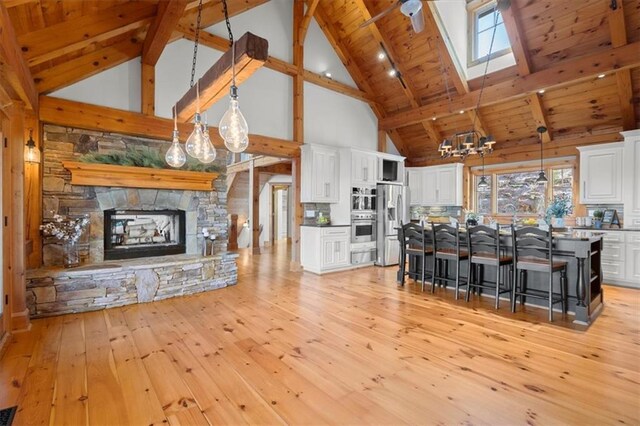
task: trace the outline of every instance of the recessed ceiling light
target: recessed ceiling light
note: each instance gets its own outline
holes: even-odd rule
[[[379,52],[377,56],[379,60],[384,60],[386,56],[384,52]]]
[[[544,94],[545,93],[545,89],[541,89],[537,92],[540,94]]]
[[[432,119],[432,121],[436,121],[436,117],[434,116]]]
[[[605,74],[599,74],[598,77],[600,79],[605,77]]]
[[[326,71],[325,73],[324,71],[324,76],[327,78],[331,78],[332,76],[332,74],[330,72]]]
[[[393,77],[397,75],[397,71],[395,69],[391,69],[391,71],[390,69],[388,73],[389,75],[389,76]]]
[[[465,112],[464,110],[460,110],[459,113],[462,114]]]

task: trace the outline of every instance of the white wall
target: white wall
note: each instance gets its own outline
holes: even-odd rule
[[[468,44],[468,31],[469,21],[467,15],[466,0],[447,0],[434,2],[438,16],[451,42],[454,52],[449,52],[457,57],[458,63],[461,64],[463,72],[468,80],[483,76],[487,64],[483,63],[471,67],[467,67]],[[489,60],[488,73],[502,69],[516,64],[514,55],[511,53]]]
[[[305,82],[305,129],[304,133],[305,141],[340,146],[349,146],[375,150],[377,146],[377,120],[367,104],[358,100]],[[240,107],[249,125],[250,132],[289,140],[293,138],[293,78],[263,67],[239,87]],[[55,92],[52,96],[132,111],[140,112],[140,59],[138,58]],[[280,0],[267,3],[230,19],[234,35],[237,39],[248,30],[269,40],[269,51],[272,56],[287,61],[292,61],[292,9],[290,1]],[[193,41],[179,40],[166,46],[156,66],[156,115],[170,119],[172,107],[189,87],[193,48]],[[335,80],[355,87],[354,83],[314,19],[310,25],[305,43],[305,65],[309,70],[320,73],[330,71]],[[201,45],[198,51],[196,78],[200,77],[223,54]],[[229,105],[224,97],[210,108],[207,115],[211,125],[216,125]],[[225,24],[219,23],[206,30],[223,37],[227,36]]]

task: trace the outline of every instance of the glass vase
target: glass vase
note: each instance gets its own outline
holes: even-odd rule
[[[70,268],[74,267],[79,266],[80,262],[78,249],[77,242],[73,241],[67,241],[63,243],[63,266],[66,268]]]

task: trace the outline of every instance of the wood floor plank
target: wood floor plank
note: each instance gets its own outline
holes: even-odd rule
[[[276,244],[257,257],[244,252],[239,259],[239,285],[197,295],[92,313],[33,320],[33,331],[17,336],[0,362],[0,402],[20,405],[16,424],[235,424],[488,424],[640,424],[640,291],[604,286],[605,306],[599,318],[588,329],[572,324],[572,316],[557,315],[555,323],[546,322],[546,310],[526,306],[513,315],[505,304],[496,312],[491,298],[475,298],[469,303],[453,300],[452,291],[440,288],[432,295],[410,279],[403,288],[395,284],[396,269],[371,267],[321,276],[289,272],[288,246]]]

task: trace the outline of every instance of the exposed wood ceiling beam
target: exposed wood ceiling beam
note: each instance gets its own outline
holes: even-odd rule
[[[528,50],[520,30],[519,13],[515,2],[508,1],[509,6],[501,11],[502,16],[513,53],[516,60],[516,65],[520,76],[530,75],[533,70]],[[533,117],[536,122],[537,127],[544,126],[548,131],[542,134],[543,143],[549,143],[552,139],[552,130],[548,124],[543,104],[542,97],[537,93],[530,93],[528,96],[528,101]]]
[[[145,38],[142,54],[142,63],[149,65],[155,65],[171,36],[173,30],[184,13],[187,4],[187,0],[168,0],[159,3],[157,14],[150,27]]]
[[[39,2],[41,0],[2,0],[3,3],[7,9],[18,6],[26,4],[35,3]]]
[[[300,24],[298,37],[301,44],[304,44],[307,32],[312,18],[319,3],[319,0],[309,0],[307,4],[307,10]]]
[[[292,169],[292,165],[290,161],[286,163],[282,163],[274,164],[267,166],[256,167],[256,171],[259,173],[270,174],[274,174],[291,175]]]
[[[435,5],[433,0],[425,3],[429,7],[423,7],[426,28],[432,28],[435,35],[435,46],[440,52],[441,59],[444,63],[445,72],[448,78],[452,81],[454,86],[459,94],[464,94],[469,92],[468,84],[461,65],[455,57],[455,51],[449,39],[440,19]]]
[[[528,102],[530,106],[533,117],[536,123],[536,128],[542,126],[548,129],[546,133],[542,133],[542,140],[543,144],[549,143],[552,139],[552,135],[548,125],[545,112],[543,108],[540,94],[536,93],[530,93],[528,96]]]
[[[24,34],[17,39],[29,66],[33,66],[75,51],[80,50],[92,44],[101,42],[146,26],[150,23],[156,11],[156,6],[146,2],[129,2],[112,7],[94,15],[77,17],[42,29]]]
[[[304,69],[303,74],[304,80],[317,85],[366,102],[370,102],[373,100],[363,91],[345,84]],[[222,37],[201,30],[200,35],[200,43],[206,46],[219,51],[226,51],[229,47],[229,41]],[[298,70],[296,66],[279,59],[269,56],[264,66],[275,71],[291,76],[297,75]],[[184,34],[186,38],[194,40],[195,36],[193,32],[187,30]]]
[[[482,135],[487,136],[489,133],[484,125],[484,121],[481,116],[480,111],[474,108],[467,111],[466,113],[473,126],[472,128],[478,131]]]
[[[516,65],[520,76],[529,75],[532,71],[530,57],[520,30],[519,16],[517,6],[514,1],[508,1],[509,5],[510,6],[500,12],[508,35],[510,45],[516,61]]]
[[[566,60],[540,71],[524,76],[485,87],[480,106],[487,106],[513,99],[519,99],[539,90],[560,87],[597,77],[598,74],[640,66],[640,57],[637,53],[640,48],[640,41],[620,47],[589,54],[576,58]],[[464,110],[475,107],[478,101],[480,91],[477,90],[463,95],[452,96],[451,102],[443,101],[420,107],[412,110],[395,113],[381,120],[381,127],[385,129],[403,127],[435,116],[439,118],[452,115],[457,111]]]
[[[248,32],[235,42],[235,58],[231,48],[210,68],[204,74],[186,93],[177,103],[176,107],[178,119],[182,121],[189,121],[199,109],[203,111],[223,97],[228,95],[232,81],[233,67],[235,67],[235,82],[238,87],[262,66],[268,57],[268,41]],[[235,64],[231,63],[235,59]]]
[[[630,69],[624,69],[616,72],[616,79],[618,91],[623,130],[631,130],[636,128],[636,123],[633,87]],[[609,5],[608,19],[612,45],[614,47],[621,47],[628,43],[623,1],[620,1],[616,3],[616,9],[614,10]]]
[[[440,143],[441,142],[440,133],[436,127],[435,122],[432,120],[423,120],[422,125],[430,139],[433,141],[435,147],[437,147]]]
[[[41,122],[70,127],[118,133],[169,140],[173,129],[173,120],[122,110],[44,96],[40,96],[40,118]],[[250,133],[248,153],[285,157],[289,158],[299,155],[299,144],[293,141],[285,140]],[[224,145],[216,127],[209,127],[212,143],[218,148],[224,149]],[[180,138],[183,142],[194,128],[190,123],[178,123]]]
[[[201,30],[224,20],[224,15],[221,1],[208,2],[203,0],[203,5],[201,19]],[[228,13],[230,17],[240,14],[260,5],[264,4],[269,0],[244,0],[240,1],[228,1]],[[181,18],[177,27],[186,30],[195,31],[197,12],[197,2],[194,7],[189,7],[193,2],[186,7],[187,11]]]
[[[138,36],[132,35],[132,37],[119,43],[109,46],[41,71],[34,75],[37,89],[40,94],[47,94],[87,78],[103,71],[130,60],[140,55],[142,50],[142,45],[143,35]]]
[[[32,75],[23,58],[10,17],[6,8],[3,4],[0,4],[0,86],[4,87],[5,94],[12,95],[14,93],[31,109],[37,112],[38,106],[38,96]]]
[[[369,105],[379,121],[386,117],[386,113],[380,105],[375,100],[375,93],[369,84],[367,79],[358,67],[348,50],[343,44],[340,36],[335,29],[330,23],[321,7],[316,10],[316,12],[314,16],[325,36],[358,87],[368,95],[372,100]],[[397,131],[387,132],[397,148],[404,156],[408,156],[408,150]]]

